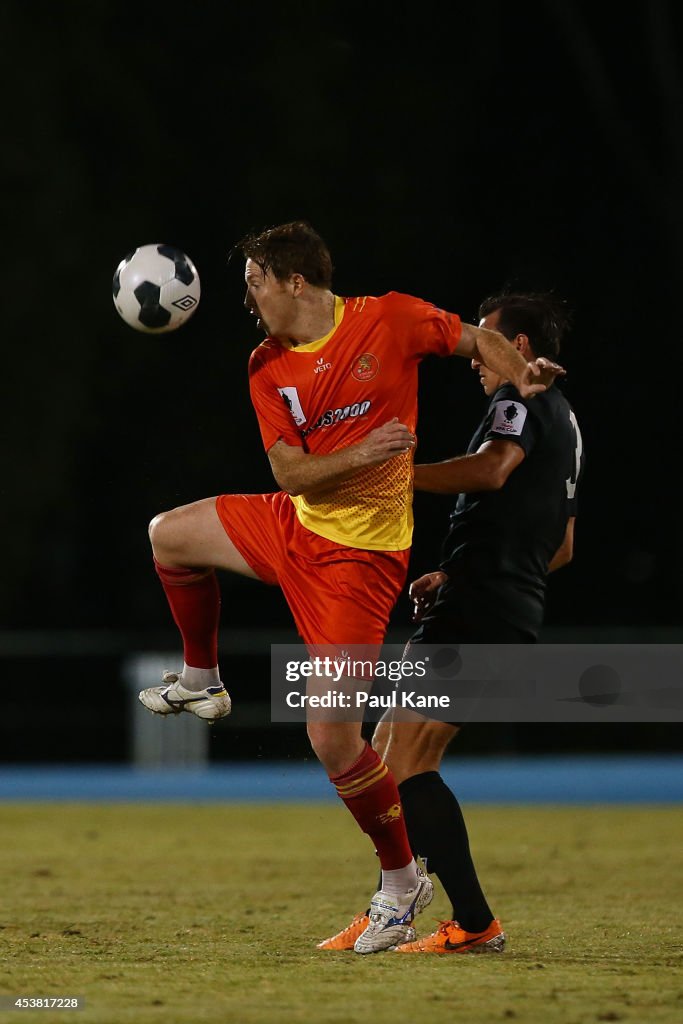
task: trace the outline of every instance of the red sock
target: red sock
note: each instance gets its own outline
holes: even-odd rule
[[[406,830],[398,789],[393,776],[375,751],[366,743],[362,755],[343,773],[330,779],[340,796],[364,832],[369,835],[376,847],[382,869],[395,870],[405,867],[412,861],[413,857]]]
[[[208,669],[217,666],[218,629],[220,610],[220,591],[214,569],[203,570],[170,568],[161,565],[155,560],[155,567],[169,603],[174,620],[182,636],[184,647],[184,661],[189,666]]]

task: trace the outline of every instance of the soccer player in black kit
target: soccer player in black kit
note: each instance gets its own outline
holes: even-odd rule
[[[415,581],[409,588],[419,626],[409,646],[438,643],[534,643],[542,626],[547,574],[572,560],[578,483],[583,465],[583,444],[574,412],[556,385],[531,400],[523,399],[513,385],[473,359],[472,363],[491,402],[464,455],[436,464],[415,466],[415,489],[436,493],[458,495],[438,570]],[[472,861],[466,827],[458,801],[439,774],[441,758],[459,726],[434,720],[392,723],[389,713],[378,725],[372,743],[397,777],[411,847],[439,878],[452,904],[453,918],[430,935],[399,946],[396,952],[503,952],[506,935],[486,902]],[[480,326],[500,331],[527,360],[542,356],[555,360],[569,322],[564,304],[548,294],[506,294],[485,300],[479,310]],[[319,945],[325,949],[346,949],[366,917],[360,913],[344,931]]]

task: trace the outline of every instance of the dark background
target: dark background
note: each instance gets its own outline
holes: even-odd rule
[[[308,218],[328,242],[336,264],[335,291],[344,294],[410,291],[474,320],[480,299],[503,286],[556,289],[575,311],[574,330],[561,358],[568,371],[564,387],[581,423],[588,459],[581,495],[575,562],[551,581],[547,632],[575,626],[575,637],[677,640],[682,613],[679,466],[680,289],[683,283],[683,125],[680,12],[671,2],[633,2],[627,10],[568,0],[463,4],[181,4],[170,0],[133,6],[93,2],[10,4],[4,7],[5,103],[3,118],[3,445],[0,641],[6,683],[0,753],[5,759],[119,758],[125,755],[125,713],[120,678],[125,651],[178,647],[146,545],[146,523],[158,511],[218,492],[274,490],[246,387],[246,358],[259,339],[242,305],[242,263],[227,253],[245,231],[297,218]],[[114,268],[133,247],[150,242],[169,242],[187,251],[202,275],[202,303],[192,320],[174,335],[146,336],[120,322],[109,296]],[[421,379],[420,458],[435,459],[462,451],[483,408],[481,389],[464,359],[425,362]],[[512,727],[464,740],[475,747],[524,750],[601,745],[606,749],[676,747],[677,729],[661,726],[584,732]],[[223,577],[224,665],[233,632],[291,630],[280,593],[243,579]],[[412,576],[432,568],[450,503],[418,495]],[[259,727],[217,733],[216,756],[278,753],[291,739]],[[268,651],[260,659],[229,663],[233,695],[266,696]],[[408,636],[410,607],[404,597],[391,622],[395,637]]]

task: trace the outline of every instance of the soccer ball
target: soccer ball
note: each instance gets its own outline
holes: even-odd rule
[[[191,260],[179,249],[163,244],[152,244],[139,247],[122,260],[114,274],[112,290],[115,307],[125,322],[137,330],[153,333],[160,333],[177,329],[191,316],[198,304],[200,296],[200,283],[197,271]]]

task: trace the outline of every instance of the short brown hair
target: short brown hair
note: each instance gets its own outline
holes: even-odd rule
[[[266,229],[258,233],[250,233],[238,243],[244,257],[253,260],[265,274],[270,272],[277,280],[285,280],[294,273],[299,273],[313,286],[331,288],[333,267],[329,251],[324,241],[310,225],[303,221],[296,221]]]
[[[557,357],[562,343],[571,325],[571,313],[564,301],[551,292],[540,293],[520,293],[504,292],[486,299],[481,303],[478,313],[480,319],[499,310],[498,331],[511,341],[520,333],[527,334],[534,356],[545,356],[553,359]]]

